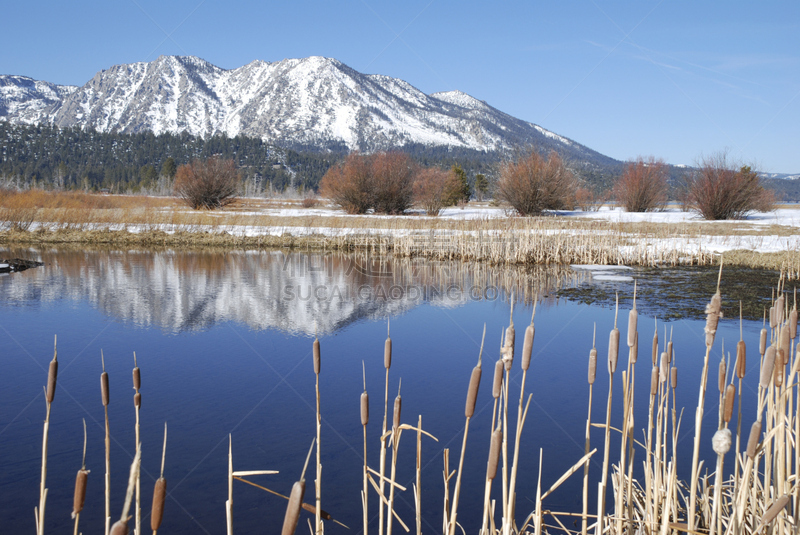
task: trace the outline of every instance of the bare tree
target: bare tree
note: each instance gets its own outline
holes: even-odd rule
[[[553,150],[546,159],[532,148],[525,154],[514,161],[507,162],[500,167],[496,195],[498,199],[511,205],[516,212],[524,216],[539,214],[546,210],[569,209],[574,207],[574,196],[577,184],[574,174],[566,167],[558,154]]]
[[[414,182],[414,200],[425,210],[428,215],[436,216],[448,203],[451,189],[458,186],[457,179],[453,173],[439,168],[423,168],[418,173]]]
[[[685,178],[683,197],[687,206],[697,211],[707,220],[743,219],[752,211],[770,211],[774,209],[775,196],[773,192],[763,187],[758,173],[748,166],[729,161],[727,153],[721,153],[703,159],[697,169]]]
[[[668,199],[668,170],[664,161],[651,156],[646,159],[641,157],[634,161],[626,164],[622,174],[614,185],[612,192],[614,197],[624,208],[628,212],[646,212],[660,209],[665,205]]]
[[[238,190],[240,181],[239,175],[233,160],[212,157],[207,160],[195,160],[188,164],[178,167],[175,178],[174,187],[175,194],[186,202],[186,204],[195,209],[214,209],[226,206],[235,201],[235,196]]]

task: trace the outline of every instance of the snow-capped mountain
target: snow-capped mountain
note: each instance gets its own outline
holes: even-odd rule
[[[81,88],[54,85],[14,76],[0,76],[0,120],[31,124],[47,122],[64,127],[91,127],[101,131],[172,133],[186,132],[203,137],[217,134],[254,136],[274,145],[297,148],[379,150],[414,144],[457,147],[494,151],[532,144],[545,149],[555,149],[581,159],[607,158],[575,142],[504,113],[460,91],[425,94],[408,83],[385,75],[365,75],[332,58],[313,57],[272,62],[257,61],[233,70],[224,70],[196,57],[163,56],[152,62],[118,65],[99,72]]]

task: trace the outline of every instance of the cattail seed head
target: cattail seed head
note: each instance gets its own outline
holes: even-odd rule
[[[762,357],[765,355],[767,341],[767,337],[768,333],[766,328],[762,328],[760,332],[759,347],[759,352]]]
[[[720,394],[723,394],[725,390],[727,368],[725,359],[724,354],[719,364],[718,387]]]
[[[618,328],[614,327],[610,332],[608,355],[608,366],[609,374],[614,375],[617,366],[619,351],[620,332]]]
[[[321,356],[320,345],[319,341],[316,337],[313,343],[313,360],[314,372],[316,375],[320,375],[321,365]]]
[[[141,394],[140,392],[136,392],[134,396],[134,406],[137,408],[141,408]]]
[[[384,355],[384,364],[386,370],[390,369],[392,360],[392,340],[388,336],[385,342]]]
[[[661,353],[660,361],[659,380],[662,384],[667,381],[669,370],[668,353],[665,351]]]
[[[361,419],[362,426],[366,426],[368,424],[369,414],[369,404],[368,395],[365,390],[361,395],[360,407]]]
[[[777,300],[775,305],[776,323],[779,325],[783,323],[785,314],[785,296],[782,294]]]
[[[588,377],[588,382],[591,386],[595,381],[596,377],[597,363],[597,351],[594,347],[590,352],[589,358]]]
[[[492,434],[488,461],[487,466],[487,480],[493,480],[496,476],[499,462],[501,446],[503,439],[503,434],[502,429],[498,427]]]
[[[772,378],[776,355],[777,351],[774,345],[770,345],[767,349],[763,360],[760,378],[760,385],[763,389],[768,387]]]
[[[721,316],[721,296],[718,290],[712,298],[706,309],[707,318],[706,325],[704,330],[706,334],[706,344],[709,348],[713,343],[719,320]]]
[[[785,369],[784,365],[782,364],[783,360],[783,349],[778,349],[776,356],[776,360],[775,364],[773,368],[773,383],[776,388],[782,386],[784,377]]]
[[[750,433],[747,442],[746,453],[749,458],[754,459],[756,454],[756,453],[760,439],[762,428],[762,424],[759,419],[752,424]]]
[[[791,495],[785,494],[776,500],[765,512],[761,519],[761,526],[767,526],[791,503]]]
[[[780,330],[780,335],[779,339],[780,343],[780,349],[784,350],[788,353],[790,349],[791,345],[791,339],[789,330],[788,325],[784,324]]]
[[[678,375],[677,373],[677,369],[674,365],[671,369],[671,387],[672,389],[676,389],[677,385],[677,379]]]
[[[141,386],[141,381],[140,368],[138,367],[134,367],[132,372],[133,382],[133,387],[136,391],[140,390]]]
[[[673,342],[668,340],[667,345],[666,353],[667,357],[667,364],[671,364],[672,363],[673,353]]]
[[[77,472],[75,485],[73,505],[73,510],[71,516],[74,519],[82,510],[84,506],[89,470],[82,469]]]
[[[166,494],[166,479],[163,477],[159,477],[156,481],[154,489],[151,513],[151,529],[154,531],[158,530],[162,522],[164,510]]]
[[[102,402],[104,406],[108,406],[110,400],[109,391],[109,383],[108,376],[107,372],[102,372],[101,377],[101,388]]]
[[[775,305],[769,308],[769,320],[770,328],[774,329],[776,328],[778,323],[777,321],[777,317]]]
[[[737,343],[736,371],[736,374],[739,379],[743,379],[745,375],[746,371],[746,343],[742,340]]]
[[[715,452],[719,455],[724,455],[730,450],[732,441],[732,434],[729,428],[723,428],[716,431],[712,438],[712,446]]]
[[[493,380],[492,394],[493,398],[498,399],[502,390],[502,385],[504,369],[504,363],[502,359],[498,359],[495,365]]]
[[[49,365],[47,386],[46,393],[46,397],[47,403],[52,403],[54,398],[56,387],[57,376],[58,368],[58,361],[54,358]]]
[[[724,402],[723,419],[727,424],[732,419],[734,401],[736,394],[736,386],[732,383],[726,387],[724,398]]]
[[[401,397],[398,393],[398,395],[395,399],[394,403],[393,416],[393,429],[399,428],[400,424],[401,409],[402,401]]]
[[[793,308],[789,315],[788,324],[789,329],[790,337],[793,341],[795,339],[797,334],[798,318],[798,312],[796,308]]]
[[[534,325],[529,325],[526,329],[524,338],[521,362],[522,371],[526,371],[529,369],[532,355],[532,347],[534,339],[535,331]]]
[[[629,317],[627,337],[627,343],[629,347],[633,347],[635,343],[635,338],[637,333],[638,319],[638,312],[634,307],[629,313]]]
[[[465,408],[465,417],[470,418],[474,415],[477,397],[481,376],[481,366],[477,366],[473,368],[469,384]]]
[[[110,535],[128,535],[129,532],[128,523],[127,521],[119,520],[113,524],[110,530]]]
[[[651,375],[650,395],[654,397],[657,393],[659,378],[659,368],[655,365],[652,370]]]
[[[636,364],[638,360],[638,331],[634,338],[634,343],[630,350],[629,354],[629,358],[632,364]]]
[[[301,480],[294,483],[291,492],[284,519],[281,535],[294,535],[299,519],[300,513],[302,506],[305,489],[305,480]]]
[[[506,327],[505,340],[505,345],[507,349],[508,347],[512,357],[513,358],[515,347],[515,329],[513,324]]]

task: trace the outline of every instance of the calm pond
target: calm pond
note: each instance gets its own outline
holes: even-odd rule
[[[536,335],[525,391],[533,395],[523,434],[517,493],[517,523],[533,509],[542,449],[542,487],[548,488],[583,455],[588,396],[587,363],[595,324],[600,362],[594,390],[593,422],[603,422],[608,385],[605,362],[615,291],[620,293],[619,326],[625,341],[634,280],[639,280],[640,357],[636,366],[636,437],[641,439],[646,426],[654,316],[658,317],[660,341],[671,330],[680,377],[676,405],[685,408],[679,443],[679,477],[686,478],[690,468],[694,419],[704,347],[702,312],[715,289],[717,270],[626,270],[607,273],[566,267],[506,270],[460,264],[353,256],[268,252],[81,251],[48,249],[0,250],[0,258],[22,257],[44,261],[44,266],[0,278],[0,533],[32,532],[38,498],[47,370],[57,335],[59,371],[51,418],[47,481],[46,532],[70,532],[74,477],[81,464],[84,418],[89,432],[85,466],[91,471],[80,531],[98,534],[103,528],[104,412],[99,389],[102,350],[110,382],[112,518],[119,518],[135,446],[132,372],[135,351],[141,372],[142,503],[147,532],[153,484],[160,471],[164,423],[169,424],[165,473],[169,493],[161,533],[225,533],[229,434],[232,438],[234,470],[280,470],[278,475],[251,476],[252,481],[286,495],[299,476],[316,428],[312,343],[316,332],[321,343],[322,507],[351,530],[326,522],[326,533],[360,533],[363,448],[359,410],[363,363],[370,400],[368,461],[377,470],[384,390],[383,348],[389,319],[394,351],[389,377],[390,405],[402,380],[402,422],[416,425],[419,414],[424,428],[438,439],[422,438],[422,488],[423,532],[442,532],[443,448],[450,448],[450,471],[457,468],[463,434],[466,390],[486,326],[483,373],[476,412],[471,421],[458,518],[469,534],[479,531],[493,407],[492,372],[499,353],[501,331],[509,323],[509,293],[514,292],[518,358],[537,294]],[[723,272],[724,317],[710,358],[713,378],[723,349],[734,350],[739,337],[738,298],[750,298],[756,280],[767,303],[778,274]],[[233,523],[235,533],[278,532],[287,502],[235,480],[233,492]],[[396,495],[396,508],[402,520],[414,530],[415,432],[405,432],[398,450],[397,481],[409,490]],[[745,320],[743,333],[751,353],[744,411],[754,415],[759,321]],[[576,474],[544,502],[553,511],[581,512],[580,474]],[[709,380],[702,458],[712,459],[710,438],[716,428],[716,382]],[[592,446],[601,448],[591,462],[592,495],[601,476],[603,430],[592,431]],[[516,406],[523,374],[516,359],[511,374],[511,399]],[[615,389],[612,427],[621,425],[621,398]],[[313,502],[314,461],[307,473],[306,501]],[[377,529],[377,496],[370,491],[370,524]],[[619,435],[612,440],[611,461],[619,458]],[[621,351],[617,382],[628,353]],[[499,496],[499,478],[492,491]]]

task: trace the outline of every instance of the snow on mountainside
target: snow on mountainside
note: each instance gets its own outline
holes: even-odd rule
[[[16,122],[27,124],[35,124],[41,122],[46,122],[65,97],[77,90],[76,86],[61,86],[47,82],[37,81],[29,77],[9,75],[0,77],[0,118],[7,117],[14,117]]]
[[[91,127],[101,131],[172,133],[184,132],[205,137],[217,134],[254,136],[272,144],[291,148],[381,150],[413,144],[460,147],[484,151],[502,150],[531,144],[545,150],[569,151],[572,158],[614,161],[531,123],[510,116],[458,90],[427,95],[405,81],[382,75],[365,75],[336,60],[317,56],[273,62],[256,61],[236,69],[224,70],[196,57],[162,56],[152,62],[118,65],[99,72],[81,88],[66,88],[26,79],[39,90],[7,96],[5,92],[0,95],[0,120],[25,123],[48,122],[63,127]],[[0,76],[0,89],[9,85],[18,77]]]

